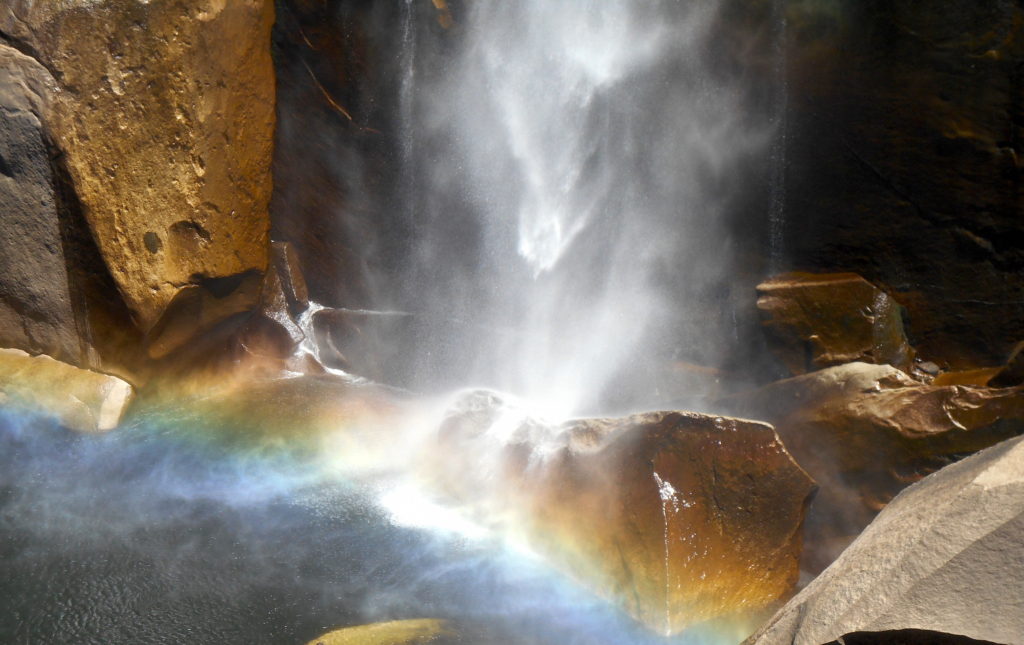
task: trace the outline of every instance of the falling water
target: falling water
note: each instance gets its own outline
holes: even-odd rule
[[[774,71],[775,81],[774,118],[777,130],[770,155],[772,177],[769,210],[769,273],[777,273],[781,268],[784,249],[785,180],[787,133],[788,83],[786,65],[786,53],[787,21],[785,11],[785,0],[774,0],[772,19],[775,30],[775,60]]]
[[[417,47],[415,76],[416,188],[403,196],[415,206],[414,235],[404,267],[402,309],[419,312],[420,325],[408,351],[413,355],[411,385],[419,390],[480,385],[514,393],[553,416],[603,410],[610,392],[618,392],[621,407],[651,407],[659,370],[674,360],[714,363],[716,321],[707,320],[696,299],[729,280],[731,248],[723,219],[742,178],[737,164],[765,146],[770,129],[763,118],[743,108],[744,81],[709,64],[719,2],[572,1],[469,2],[457,28],[443,34],[444,46]]]

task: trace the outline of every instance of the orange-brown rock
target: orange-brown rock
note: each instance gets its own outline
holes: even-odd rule
[[[63,152],[68,173],[100,251],[140,328],[149,332],[179,293],[204,280],[221,280],[265,268],[267,260],[268,213],[274,110],[274,76],[269,47],[274,5],[268,0],[181,0],[73,2],[54,3],[13,0],[0,8],[0,31],[50,71],[58,86],[46,118],[49,134]]]
[[[528,544],[563,570],[622,606],[635,618],[660,633],[675,633],[694,624],[710,621],[750,621],[790,592],[797,579],[804,509],[815,487],[811,479],[790,457],[769,424],[683,412],[656,412],[615,419],[575,420],[552,428],[509,413],[495,396],[482,391],[463,398],[442,426],[433,466],[441,486],[451,496],[471,505],[480,504],[483,517],[506,517],[506,529],[521,531]]]
[[[133,386],[116,377],[78,368],[43,355],[31,356],[20,350],[0,349],[0,405],[21,409],[51,417],[67,428],[82,432],[103,432],[116,428],[134,395]]]
[[[824,367],[856,361],[893,365],[908,370],[914,353],[905,337],[900,306],[887,294],[857,275],[848,273],[824,274],[791,273],[774,277],[758,286],[758,306],[763,316],[763,324],[774,352],[793,374],[801,374]]]
[[[768,420],[775,425],[788,450],[822,487],[809,512],[805,565],[814,571],[825,567],[901,489],[954,461],[1013,436],[1024,433],[1024,388],[995,389],[954,385],[949,386],[921,385],[891,366],[853,363],[774,383],[755,392],[737,396],[723,402],[726,411]]]

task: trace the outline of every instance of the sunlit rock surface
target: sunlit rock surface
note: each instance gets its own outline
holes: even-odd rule
[[[851,363],[774,383],[759,390],[722,401],[725,410],[771,421],[793,455],[822,487],[809,512],[805,565],[814,570],[822,569],[871,521],[877,511],[904,487],[962,457],[1024,432],[1024,389],[921,385],[893,366]]]
[[[445,621],[433,619],[415,619],[371,624],[334,630],[311,641],[306,645],[417,645],[431,643],[438,643],[445,639],[450,643],[455,634]]]
[[[777,276],[759,285],[757,305],[765,319],[763,324],[771,342],[771,347],[793,374],[801,374],[828,366],[857,361],[894,365],[905,369],[909,368],[913,353],[905,337],[900,307],[891,297],[856,274],[814,274],[793,273]]]
[[[785,450],[771,426],[762,423],[682,412],[655,412],[618,419],[576,420],[552,428],[518,415],[489,392],[475,392],[461,399],[441,428],[438,446],[431,459],[437,482],[451,496],[471,504],[477,500],[481,516],[503,517],[530,547],[585,584],[622,605],[632,615],[659,633],[675,633],[689,626],[708,621],[745,623],[786,595],[797,580],[803,513],[815,485]],[[467,457],[463,465],[451,460],[459,453]]]
[[[50,71],[59,87],[46,120],[49,134],[65,155],[64,163],[103,257],[142,330],[150,330],[174,297],[187,286],[263,269],[267,263],[268,205],[272,186],[270,172],[274,118],[274,76],[269,47],[274,4],[268,1],[162,0],[151,2],[38,2],[14,0],[0,8],[0,33]]]
[[[116,428],[134,395],[132,386],[116,377],[77,368],[45,356],[31,356],[19,350],[0,349],[0,406],[24,409],[54,418],[64,427],[83,432],[102,432]]]
[[[1024,577],[1024,440],[1017,437],[946,468],[904,491],[894,500],[836,562],[786,605],[750,642],[759,645],[818,645],[831,642],[847,633],[918,629],[1013,645],[1024,643],[1024,598],[1020,584]]]

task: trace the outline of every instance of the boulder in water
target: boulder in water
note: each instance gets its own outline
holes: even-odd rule
[[[481,516],[504,516],[507,530],[520,531],[526,544],[572,576],[624,607],[630,614],[659,633],[672,634],[699,623],[745,624],[788,594],[797,582],[803,514],[815,488],[812,480],[789,455],[771,426],[763,423],[684,412],[655,412],[614,419],[582,419],[551,427],[511,412],[496,396],[482,391],[464,398],[442,426],[432,467],[441,489],[470,506],[482,506]]]
[[[856,274],[847,273],[825,274],[791,273],[774,277],[757,286],[759,297],[757,304],[764,318],[763,325],[772,343],[772,349],[792,373],[797,375],[825,367],[856,361],[893,365],[905,370],[910,369],[913,353],[905,336],[900,306],[891,297]]]
[[[964,640],[931,640],[926,642],[970,643],[970,639],[1017,645],[1024,643],[1024,438],[1014,438],[944,469],[903,491],[826,571],[795,597],[748,642],[752,645],[818,645],[832,642],[848,634],[920,630],[960,637]],[[849,641],[855,643],[893,643],[892,639],[871,640],[865,635]]]

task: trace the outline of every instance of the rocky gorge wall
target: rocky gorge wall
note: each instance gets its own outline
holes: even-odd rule
[[[43,3],[15,0],[0,8],[0,348],[6,348],[0,402],[31,396],[34,388],[9,385],[26,374],[54,386],[42,404],[60,411],[61,424],[87,432],[111,429],[134,399],[167,379],[235,401],[246,431],[252,415],[288,417],[302,409],[333,429],[338,391],[354,397],[329,367],[391,385],[411,320],[366,310],[387,307],[417,228],[397,206],[402,183],[401,71],[395,26],[408,19],[429,23],[431,55],[440,61],[461,27],[462,2],[386,3],[357,0],[172,0]],[[665,375],[665,390],[683,392],[697,379],[719,387],[706,407],[769,422],[762,431],[815,480],[819,493],[808,507],[810,483],[801,484],[786,535],[786,565],[771,601],[790,593],[799,569],[810,577],[828,566],[902,489],[964,457],[1024,432],[1024,352],[1009,353],[1024,336],[1024,220],[1020,219],[1020,131],[1024,124],[1022,29],[1024,9],[1012,1],[950,2],[939,12],[925,3],[840,0],[729,0],[715,24],[724,72],[753,76],[745,107],[781,106],[773,151],[726,183],[745,187],[731,204],[725,225],[738,258],[735,272],[697,295],[690,309],[728,350],[672,354],[684,340],[667,339],[665,359],[639,368]],[[628,479],[651,517],[677,510],[654,475]],[[564,511],[537,521],[538,532],[557,533],[575,498],[548,505]],[[241,395],[222,384],[270,376],[269,384]],[[125,379],[85,376],[27,352]],[[907,627],[889,620],[849,622],[849,630]],[[659,535],[645,559],[661,564]],[[790,617],[771,633],[790,639]],[[453,225],[450,249],[469,234]],[[1005,514],[1019,524],[1019,506],[1007,504]],[[666,275],[685,280],[683,260]]]
[[[787,43],[788,99],[786,142],[784,257],[791,270],[855,271],[889,291],[908,312],[908,332],[923,354],[952,368],[1000,364],[1024,332],[1024,221],[1021,217],[1021,129],[1024,124],[1024,42],[1021,31],[1024,11],[1019,3],[992,0],[980,2],[945,2],[940,9],[927,2],[791,1]]]

